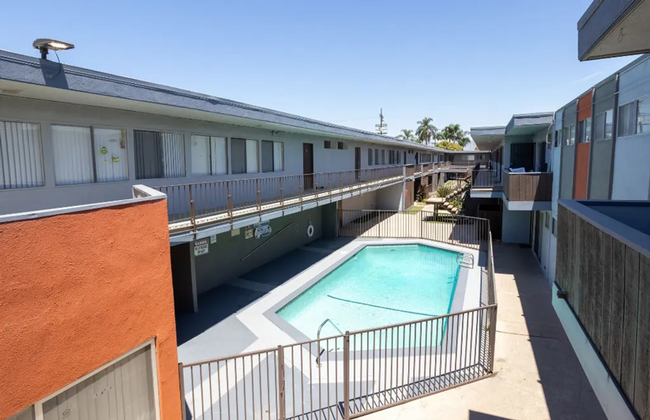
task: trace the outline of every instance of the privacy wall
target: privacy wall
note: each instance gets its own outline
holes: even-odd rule
[[[151,339],[155,339],[161,414],[164,420],[175,420],[181,417],[178,388],[176,337],[168,234],[166,200],[159,200],[12,222],[0,223],[0,253],[3,257],[1,276],[3,289],[0,310],[2,338],[0,345],[0,418],[5,418],[46,397]]]

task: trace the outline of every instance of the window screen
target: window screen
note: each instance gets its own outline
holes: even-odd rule
[[[373,151],[372,149],[368,149],[368,166],[372,166],[373,164]]]
[[[594,131],[593,135],[594,141],[603,140],[605,139],[605,129],[606,113],[601,113],[596,115],[594,119]]]
[[[274,163],[274,172],[280,172],[284,170],[284,159],[283,142],[273,142],[274,152],[273,151]]]
[[[331,141],[324,141],[324,148],[327,149],[331,149]]]
[[[381,150],[381,160],[383,165],[387,164],[386,163],[385,154],[385,150]]]
[[[136,179],[168,178],[181,177],[185,176],[184,140],[182,134],[178,133],[164,133],[152,131],[134,130],[136,175]]]
[[[261,141],[261,154],[262,168],[262,172],[273,172],[273,166],[274,162],[273,157],[273,141]]]
[[[107,129],[93,128],[93,140],[95,157],[96,177],[97,182],[125,181],[129,179],[127,154],[126,131],[118,129]]]
[[[64,185],[88,183],[94,182],[95,178],[93,166],[93,157],[91,137],[91,131],[89,127],[79,127],[51,125],[52,135],[55,175],[55,179],[56,185]]]
[[[38,124],[15,122],[0,122],[0,189],[43,186],[45,183],[40,128]]]
[[[246,173],[246,139],[231,138],[231,156],[232,174],[241,174]]]
[[[255,173],[259,172],[258,165],[259,160],[258,157],[258,144],[257,140],[246,140],[246,173]]]

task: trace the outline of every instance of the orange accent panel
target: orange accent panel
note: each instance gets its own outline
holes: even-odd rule
[[[589,160],[590,143],[578,143],[576,150],[576,160],[574,180],[574,199],[586,199],[587,197],[588,174]]]
[[[181,418],[174,309],[166,200],[160,200],[0,224],[0,243],[2,296],[0,300],[0,374],[0,418],[5,418],[42,399],[152,338],[156,338],[161,419],[174,420]]]
[[[592,92],[589,93],[580,98],[578,104],[578,122],[588,118],[592,117]]]

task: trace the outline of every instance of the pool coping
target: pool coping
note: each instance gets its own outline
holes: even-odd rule
[[[475,261],[473,270],[480,270],[479,259],[479,251],[458,246],[432,241],[414,238],[415,239],[376,239],[360,238],[345,246],[346,252],[309,280],[267,309],[263,314],[269,321],[299,344],[315,341],[307,336],[301,331],[279,316],[277,312],[286,305],[348,260],[368,246],[379,245],[407,245],[411,244],[427,246],[453,252],[473,255]],[[467,292],[467,286],[470,269],[461,265],[454,290],[454,294],[448,315],[470,308],[464,308],[464,303]],[[320,350],[313,351],[309,345],[309,350],[314,356],[318,357]],[[336,336],[322,336],[320,340]],[[479,294],[479,303],[476,307],[480,307],[480,291]],[[421,319],[428,319],[426,316]],[[352,333],[357,331],[348,331]]]

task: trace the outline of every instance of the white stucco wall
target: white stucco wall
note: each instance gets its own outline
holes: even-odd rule
[[[380,148],[385,150],[386,164],[381,166],[388,166],[388,151],[400,148],[320,136],[281,132],[273,134],[268,130],[157,115],[95,107],[26,99],[3,97],[0,101],[0,121],[15,121],[36,123],[40,125],[45,183],[44,187],[0,190],[0,214],[4,214],[130,198],[133,184],[144,184],[150,187],[222,180],[303,174],[303,143],[312,143],[314,147],[314,172],[353,171],[355,147],[361,147],[361,169],[368,168],[368,148]],[[124,181],[55,186],[53,149],[51,131],[52,124],[124,129],[127,135],[127,156],[129,168],[129,179]],[[284,143],[284,170],[280,172],[218,175],[192,175],[191,134],[208,135],[263,140],[279,141]],[[175,132],[183,134],[185,141],[185,163],[186,175],[182,177],[136,180],[133,129]],[[337,141],[343,141],[346,146],[345,150],[337,150]],[[331,141],[332,149],[324,149],[325,140]]]
[[[650,134],[642,134],[626,137],[621,137],[616,140],[613,174],[612,195],[612,200],[648,200],[650,187],[650,165],[647,158],[650,157]]]
[[[377,190],[376,195],[376,203],[377,209],[382,210],[401,210],[403,205],[404,197],[404,183],[401,183]]]
[[[531,211],[509,211],[504,205],[503,209],[502,220],[502,241],[508,243],[514,243],[529,244],[530,230],[530,223]]]

